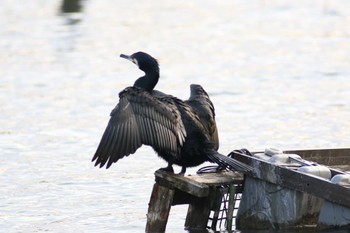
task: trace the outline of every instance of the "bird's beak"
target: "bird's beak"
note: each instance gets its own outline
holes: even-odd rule
[[[132,57],[127,55],[121,54],[120,53],[120,57],[128,60],[134,63],[134,61]]]
[[[131,57],[133,56],[129,56],[127,55],[121,54],[120,57],[124,58],[132,62],[138,66],[138,63],[136,59],[134,58]]]

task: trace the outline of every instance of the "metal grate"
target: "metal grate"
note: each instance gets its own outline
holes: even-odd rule
[[[218,187],[218,202],[213,204],[208,221],[208,225],[206,226],[210,229],[215,231],[222,230],[232,231],[235,227],[236,218],[239,205],[242,195],[243,183],[238,183],[240,184],[235,184]]]

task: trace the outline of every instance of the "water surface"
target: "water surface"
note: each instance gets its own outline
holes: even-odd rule
[[[148,147],[140,148],[136,154],[120,161],[108,170],[94,168],[90,161],[106,125],[110,111],[118,101],[117,94],[142,74],[134,65],[116,57],[121,53],[130,54],[140,50],[151,53],[161,63],[161,79],[157,88],[167,93],[186,99],[189,95],[189,84],[198,82],[204,86],[215,104],[221,144],[220,152],[226,154],[234,149],[245,147],[251,150],[261,150],[267,147],[286,149],[348,147],[350,127],[350,81],[350,3],[346,1],[241,1],[130,1],[83,1],[72,10],[63,9],[61,1],[42,1],[36,0],[18,3],[14,1],[4,0],[0,9],[0,114],[0,225],[3,232],[144,232],[147,205],[154,180],[153,171],[166,164]],[[174,207],[171,213],[167,232],[181,232],[185,217],[186,207]]]

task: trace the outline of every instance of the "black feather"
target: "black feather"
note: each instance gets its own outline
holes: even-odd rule
[[[169,163],[167,168],[171,169],[172,164],[176,164],[185,168],[199,165],[206,161],[214,162],[218,164],[234,170],[245,172],[249,171],[250,167],[238,161],[220,154],[216,151],[219,146],[218,132],[216,127],[214,106],[205,90],[199,85],[191,85],[191,93],[190,97],[187,101],[183,101],[177,98],[155,90],[154,89],[159,79],[159,71],[158,62],[154,58],[147,54],[142,52],[138,52],[130,56],[124,55],[121,56],[136,63],[140,69],[145,72],[145,76],[138,78],[132,87],[127,87],[119,93],[119,102],[116,107],[112,110],[110,119],[99,145],[92,160],[101,167],[107,164],[107,169],[115,162],[124,157],[134,153],[137,149],[143,145],[150,145],[156,152],[161,157]]]

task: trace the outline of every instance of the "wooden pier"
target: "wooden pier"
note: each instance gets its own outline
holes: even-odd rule
[[[240,188],[243,182],[243,175],[235,172],[225,172],[185,176],[184,176],[158,171],[155,174],[156,179],[150,200],[147,218],[146,232],[164,232],[165,230],[171,206],[182,204],[188,204],[189,206],[185,223],[185,229],[190,230],[203,230],[207,228],[208,219],[211,211],[218,213],[220,209],[222,197],[225,193],[230,192],[232,198],[235,192],[241,192]],[[231,209],[228,209],[227,218],[230,221],[233,216],[233,204]],[[211,224],[211,228],[215,228],[215,221]],[[232,226],[230,222],[228,228]],[[231,202],[233,201],[231,197]]]
[[[330,205],[332,209],[339,208],[346,214],[350,214],[350,187],[333,183],[329,180],[323,178],[298,171],[302,164],[295,162],[287,164],[274,164],[259,158],[237,153],[234,158],[253,167],[253,171],[245,175],[235,172],[206,173],[197,175],[183,176],[157,171],[155,175],[155,182],[150,200],[147,218],[146,232],[165,232],[170,210],[173,205],[185,204],[189,205],[184,226],[186,230],[202,230],[208,228],[216,231],[217,217],[221,207],[223,196],[226,194],[228,206],[225,213],[225,229],[231,231],[234,219],[234,203],[237,193],[242,193],[242,187],[246,182],[250,182],[243,194],[243,205],[252,198],[259,199],[259,190],[256,197],[250,197],[248,186],[251,187],[254,182],[265,184],[282,189],[294,195],[290,200],[284,200],[288,197],[281,196],[283,202],[294,201],[296,197],[310,201],[316,198],[316,203],[321,207],[315,207],[315,212],[310,219],[306,213],[291,210],[295,219],[279,219],[275,217],[269,220],[269,224],[260,224],[259,221],[265,223],[267,219],[254,218],[252,210],[245,211],[240,209],[238,213],[237,226],[242,229],[264,229],[290,227],[294,224],[318,225],[323,227],[325,221],[327,226],[332,225],[322,219],[322,212],[328,212],[325,206]],[[284,154],[296,154],[301,156],[304,162],[312,165],[309,161],[329,166],[331,177],[350,171],[350,149],[300,150],[283,151]],[[347,219],[339,221],[342,227],[350,227],[350,217]],[[278,205],[279,198],[270,201],[269,205]],[[255,221],[261,228],[255,228],[251,221]],[[269,213],[277,210],[270,208]],[[327,203],[322,207],[323,202]],[[296,202],[296,206],[301,204]],[[276,212],[271,214],[275,216]]]

